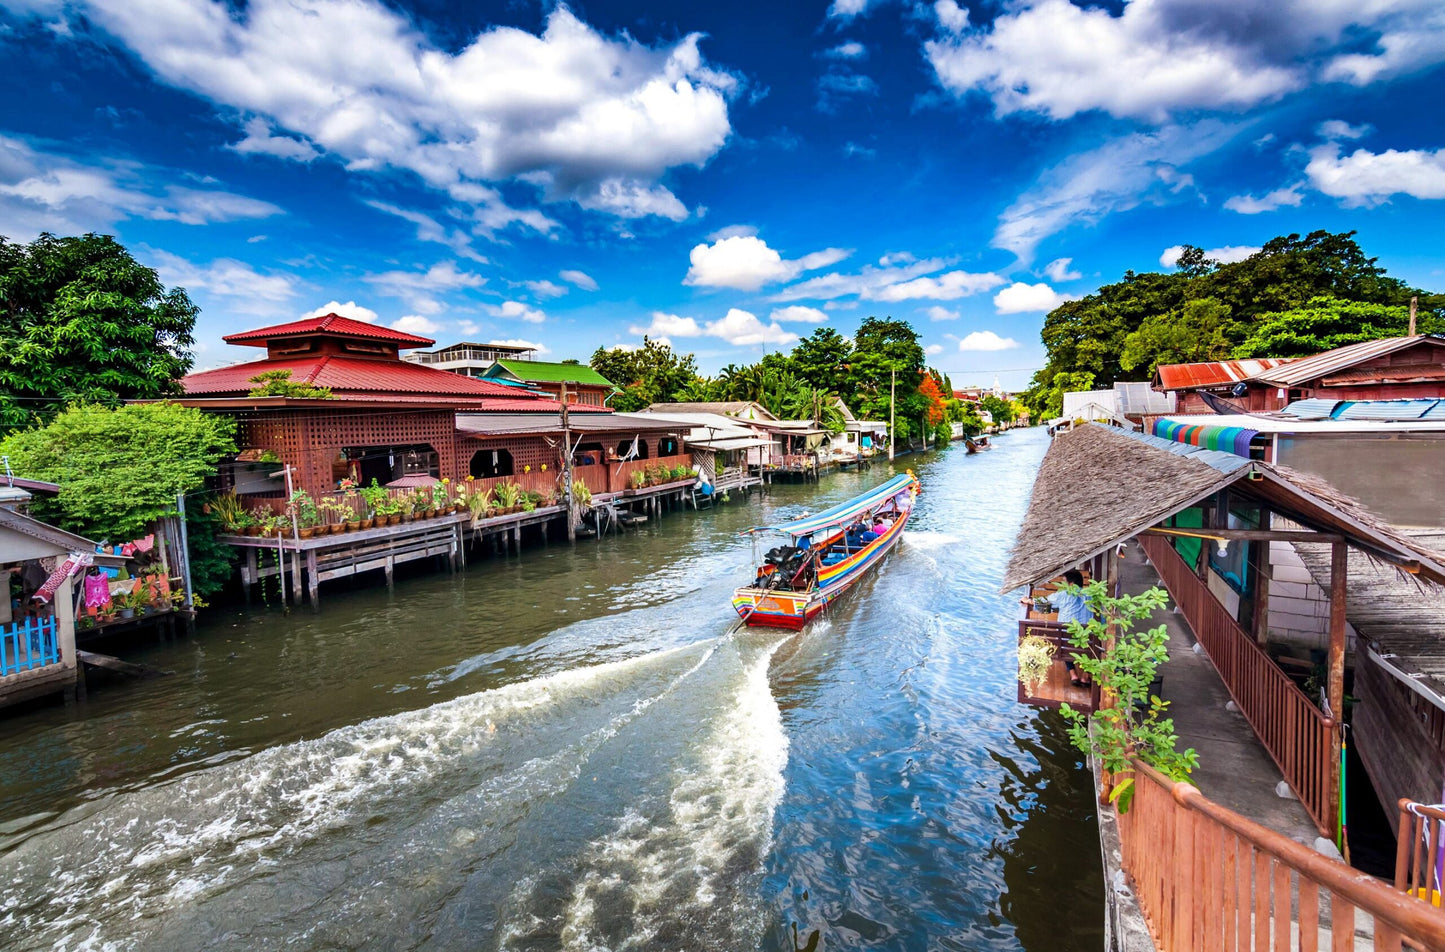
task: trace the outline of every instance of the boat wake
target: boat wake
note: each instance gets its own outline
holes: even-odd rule
[[[390,934],[405,948],[628,948],[692,937],[692,948],[754,946],[762,928],[755,887],[782,786],[788,746],[767,680],[769,658],[781,641],[743,635],[567,671],[353,726],[73,810],[10,844],[0,858],[0,915],[9,948],[351,948]]]

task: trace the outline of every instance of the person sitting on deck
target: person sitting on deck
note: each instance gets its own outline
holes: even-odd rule
[[[861,523],[854,523],[847,528],[845,535],[845,544],[850,550],[859,548],[864,544],[862,540],[863,533],[863,527]]]
[[[1049,596],[1049,602],[1057,612],[1057,619],[1063,626],[1074,620],[1086,626],[1095,618],[1085,596],[1065,591],[1062,587]],[[1076,669],[1072,652],[1065,657],[1065,666],[1069,674],[1071,684],[1075,686],[1086,686],[1092,684],[1091,675]],[[1084,581],[1082,573],[1076,569],[1070,569],[1063,574],[1064,585],[1082,588]],[[1020,602],[1026,606],[1033,607],[1034,599],[1026,597]]]

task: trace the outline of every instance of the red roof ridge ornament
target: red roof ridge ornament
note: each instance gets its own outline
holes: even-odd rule
[[[248,346],[266,346],[269,340],[318,335],[354,338],[392,343],[403,349],[434,346],[435,340],[330,313],[325,315],[255,329],[224,336],[222,340],[229,344]]]

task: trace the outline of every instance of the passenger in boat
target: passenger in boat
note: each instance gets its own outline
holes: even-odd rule
[[[859,548],[864,544],[863,540],[864,528],[861,522],[850,525],[847,529],[845,535],[845,540],[846,544],[849,549],[855,549]]]

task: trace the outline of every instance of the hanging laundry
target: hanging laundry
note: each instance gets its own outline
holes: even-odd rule
[[[78,573],[82,568],[93,563],[93,555],[89,553],[73,552],[62,561],[40,587],[32,597],[43,604],[48,604],[62,583],[71,576]]]
[[[103,609],[111,603],[110,587],[109,578],[104,574],[92,574],[85,577],[84,586],[85,605],[89,608]]]
[[[136,540],[132,543],[135,552],[145,553],[150,551],[154,548],[155,538],[153,532],[141,539]]]

